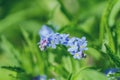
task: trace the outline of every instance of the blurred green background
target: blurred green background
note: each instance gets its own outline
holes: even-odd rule
[[[0,68],[0,80],[32,80],[36,76],[41,75],[45,75],[49,78],[54,78],[57,80],[107,80],[107,78],[104,74],[104,71],[109,68],[119,68],[120,66],[120,10],[120,0],[0,0]],[[80,60],[76,60],[69,54],[64,46],[59,47],[55,50],[49,49],[47,51],[41,52],[37,44],[41,38],[38,33],[42,25],[45,24],[54,29],[55,32],[66,33],[70,34],[71,36],[75,36],[81,38],[82,36],[86,36],[88,43],[88,49],[85,53],[87,54],[87,58]]]

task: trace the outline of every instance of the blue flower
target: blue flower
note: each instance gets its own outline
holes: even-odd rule
[[[87,47],[86,49],[87,43],[82,43],[84,44],[80,45],[80,50],[83,51],[88,49]]]
[[[66,46],[68,46],[69,36],[69,34],[61,34],[60,37],[60,43]]]
[[[120,72],[120,69],[114,68],[109,68],[111,69],[107,69],[105,72],[106,75],[110,73],[113,73]]]
[[[85,37],[80,38],[82,39],[78,38],[74,37],[75,38],[71,38],[68,42],[69,47],[68,50],[73,56],[76,60],[77,59],[84,58],[85,57],[85,53],[84,55],[83,51],[88,49],[87,48],[86,45],[87,47],[87,42]]]
[[[76,53],[72,56],[76,59],[78,59],[82,58],[82,52],[81,51]]]
[[[74,44],[74,43],[76,40],[76,38],[74,37],[70,39],[69,38],[68,45],[69,46],[75,45]]]
[[[40,41],[41,42],[37,44],[39,44],[39,49],[40,47],[41,51],[45,50],[45,49],[48,44],[48,40],[46,39],[44,39]]]
[[[56,47],[56,45],[60,43],[60,34],[59,33],[55,33],[51,35],[48,37],[48,38],[49,43],[48,46],[53,48],[54,50]]]
[[[39,33],[39,34],[41,38],[42,39],[49,35],[49,34],[53,34],[54,32],[52,29],[45,25],[43,25],[40,30]]]
[[[120,76],[116,76],[113,74],[120,73],[120,69],[118,68],[109,68],[111,69],[107,69],[105,72],[105,73],[108,78],[108,80],[120,80]]]
[[[47,76],[45,75],[39,75],[35,77],[31,80],[57,80],[54,78],[47,79]]]
[[[73,54],[71,55],[74,55],[74,53],[78,52],[78,43],[76,41],[74,44],[69,47],[71,48],[68,48],[68,51]]]
[[[82,38],[78,40],[78,43],[81,51],[82,51],[89,49],[85,46],[87,46],[87,42],[85,37],[82,37]]]
[[[78,59],[85,58],[87,56],[81,51],[79,52],[78,52],[73,55],[74,59]]]
[[[34,80],[47,80],[47,76],[45,75],[39,75],[41,76],[37,76],[32,79]]]

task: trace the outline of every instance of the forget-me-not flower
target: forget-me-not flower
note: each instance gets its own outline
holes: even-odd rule
[[[39,34],[41,38],[42,39],[48,36],[50,35],[48,34],[53,34],[54,32],[51,28],[46,25],[43,25],[40,30],[39,33]]]
[[[81,55],[82,55],[82,51],[76,53],[72,56],[76,59],[78,59],[82,58]]]
[[[75,45],[74,44],[76,40],[76,38],[74,37],[70,39],[69,38],[68,45],[69,46]]]
[[[69,36],[69,34],[60,34],[60,43],[66,46],[68,46]]]
[[[120,73],[120,69],[118,68],[109,68],[111,69],[107,69],[105,72],[105,73],[108,78],[108,80],[120,80],[120,76],[115,76],[116,73]]]
[[[74,44],[69,47],[71,48],[68,48],[68,51],[72,53],[72,54],[78,52],[78,43],[76,41]]]
[[[82,39],[78,38],[74,37],[75,38],[71,38],[68,43],[69,46],[68,51],[72,54],[75,59],[79,59],[85,57],[85,55],[83,53],[84,50],[87,50],[86,45],[87,47],[87,42],[85,37],[80,38]]]
[[[59,33],[54,33],[56,34],[53,34],[50,36],[48,38],[49,43],[48,46],[54,48],[55,49],[57,44],[59,44],[60,40],[59,42],[60,38],[60,37]]]
[[[40,41],[41,42],[37,44],[39,44],[39,49],[40,47],[41,51],[45,50],[45,49],[48,44],[48,40],[46,39],[44,39]]]
[[[47,80],[47,76],[45,75],[41,75],[34,77],[33,80]]]

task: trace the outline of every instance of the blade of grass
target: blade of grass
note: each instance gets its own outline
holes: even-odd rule
[[[110,12],[111,14],[111,11],[116,3],[117,3],[118,0],[109,0],[109,2],[104,12],[103,13],[100,26],[100,39],[99,37],[100,41],[100,43],[101,45],[104,39],[105,33],[106,30],[107,35],[109,39],[108,38],[109,44],[110,45],[112,50],[113,50],[114,53],[115,51],[115,44],[114,43],[112,34],[108,23]]]

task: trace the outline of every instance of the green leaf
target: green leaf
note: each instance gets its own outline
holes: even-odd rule
[[[72,80],[108,80],[106,76],[105,78],[105,75],[97,71],[90,69],[83,69],[78,72],[74,73],[73,74],[73,75],[71,79]]]
[[[15,67],[11,66],[1,66],[1,68],[9,70],[14,71],[18,73],[23,72],[25,72],[25,70],[19,67],[13,66]]]
[[[109,45],[105,44],[105,46],[107,50],[107,52],[110,57],[115,65],[117,65],[117,67],[120,67],[120,58],[116,55],[114,55],[114,53],[110,47]]]
[[[93,59],[98,60],[100,59],[101,55],[101,53],[97,50],[95,48],[89,47],[87,51],[85,52],[88,54],[91,56],[92,56]]]
[[[71,80],[72,74],[73,73],[71,73],[68,78],[67,80]]]
[[[112,28],[113,25],[115,25],[115,20],[117,16],[118,14],[119,16],[120,6],[120,0],[117,1],[119,2],[116,3],[111,11],[109,18],[109,24]]]
[[[4,56],[7,55],[5,56],[11,60],[8,60],[12,62],[10,63],[9,61],[10,64],[19,65],[21,64],[20,57],[19,59],[20,53],[19,55],[19,50],[16,49],[13,44],[12,44],[7,40],[5,36],[2,36],[1,38],[2,40],[0,48],[2,48],[2,49],[4,52],[5,53]]]
[[[109,2],[104,12],[103,13],[100,26],[100,43],[102,43],[104,39],[105,35],[107,36],[106,41],[107,39],[108,43],[113,51],[114,53],[115,51],[115,46],[112,33],[111,34],[111,30],[110,27],[108,23],[110,14],[113,8],[117,2],[119,0],[111,0],[113,1],[109,0]],[[105,34],[105,33],[106,33],[107,34]]]
[[[72,62],[70,58],[71,57],[63,57],[63,65],[67,72],[72,73]]]

